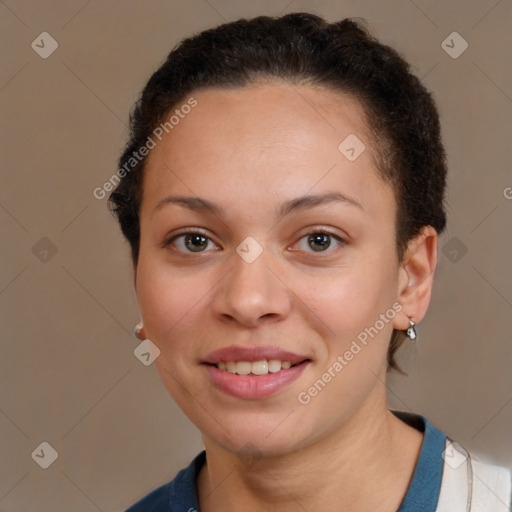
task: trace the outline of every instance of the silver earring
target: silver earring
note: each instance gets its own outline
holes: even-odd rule
[[[409,323],[410,325],[406,332],[406,334],[412,342],[416,342],[415,341],[417,338],[417,333],[415,327],[415,323],[410,320],[409,319]]]
[[[141,334],[142,329],[143,327],[143,323],[141,322],[134,327],[134,335],[137,339],[142,340],[144,340],[144,338]]]

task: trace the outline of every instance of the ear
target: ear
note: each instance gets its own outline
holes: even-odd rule
[[[399,314],[395,316],[393,323],[394,328],[398,330],[406,330],[409,326],[409,319],[418,324],[425,315],[430,301],[433,284],[433,278],[438,258],[437,254],[438,234],[432,226],[424,226],[419,234],[409,242],[399,269],[398,288],[398,301],[403,307]]]

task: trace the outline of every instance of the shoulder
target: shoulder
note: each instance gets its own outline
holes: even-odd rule
[[[458,443],[447,438],[443,458],[444,459],[442,479],[437,512],[447,512],[455,509],[454,507],[467,503],[471,510],[476,510],[480,512],[510,512],[512,504],[512,473],[511,469],[482,460],[475,454],[467,451]]]
[[[165,512],[169,511],[169,493],[170,487],[173,481],[172,481],[155,489],[146,495],[126,510],[125,512]]]
[[[470,510],[476,512],[511,512],[512,492],[512,473],[510,469],[483,460],[475,453],[469,452],[438,429],[424,417],[417,414],[391,411],[401,419],[424,433],[424,439],[418,462],[407,494],[399,512],[418,510],[434,512],[449,512]]]
[[[160,486],[155,489],[146,495],[130,507],[124,512],[189,512],[193,510],[198,510],[196,481],[199,471],[206,461],[206,454],[203,449],[193,460],[187,467],[179,471],[175,478],[166,484]]]
[[[512,471],[508,468],[480,461],[474,455],[472,459],[473,483],[473,488],[474,492],[473,501],[476,504],[481,506],[479,500],[483,503],[496,502],[495,508],[492,508],[493,511],[504,510],[511,511],[512,502]]]

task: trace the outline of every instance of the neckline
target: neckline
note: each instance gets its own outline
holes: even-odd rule
[[[421,449],[413,475],[405,496],[397,512],[435,512],[439,497],[443,468],[443,461],[442,454],[445,448],[446,436],[429,422],[425,417],[417,414],[391,410],[394,415],[409,425],[424,433]],[[197,479],[199,472],[206,462],[206,453],[204,449],[193,460],[188,467],[181,471],[169,485],[169,510],[175,510],[176,505],[183,504],[185,512],[191,508],[199,511],[197,484]]]

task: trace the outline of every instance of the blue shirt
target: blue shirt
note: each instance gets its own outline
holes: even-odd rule
[[[442,454],[445,448],[446,436],[422,416],[416,414],[393,411],[394,414],[405,422],[424,433],[424,437],[418,461],[406,495],[400,507],[397,512],[435,512],[439,496],[443,470],[443,461]],[[200,512],[197,493],[196,480],[200,470],[206,461],[206,454],[204,450],[194,458],[187,468],[181,470],[173,480],[155,489],[129,508],[125,512]]]

